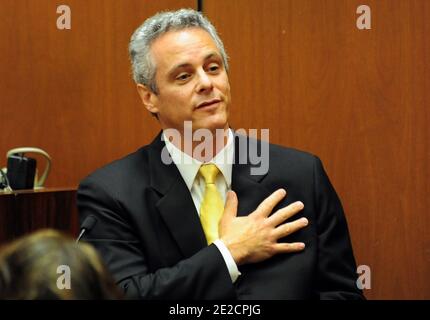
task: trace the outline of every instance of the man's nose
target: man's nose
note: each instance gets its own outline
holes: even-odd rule
[[[197,92],[201,93],[207,91],[209,91],[213,89],[213,83],[211,78],[204,70],[200,70],[198,73],[198,77]]]

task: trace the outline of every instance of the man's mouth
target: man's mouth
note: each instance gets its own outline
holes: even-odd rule
[[[219,102],[221,102],[221,100],[219,99],[213,99],[211,100],[205,101],[201,103],[197,106],[197,109],[205,107],[210,106]]]

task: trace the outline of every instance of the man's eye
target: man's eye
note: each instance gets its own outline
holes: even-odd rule
[[[219,68],[219,66],[215,64],[209,66],[209,71],[213,72],[218,70]]]
[[[176,78],[176,80],[183,81],[188,79],[190,75],[186,73],[185,73],[178,75]]]

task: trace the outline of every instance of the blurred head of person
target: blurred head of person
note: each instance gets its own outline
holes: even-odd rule
[[[76,243],[74,239],[57,231],[46,229],[31,234],[16,240],[0,249],[0,299],[23,299],[27,300],[44,299],[56,299],[60,300],[75,299],[120,299],[122,296],[114,281],[95,250],[89,244],[81,243]]]

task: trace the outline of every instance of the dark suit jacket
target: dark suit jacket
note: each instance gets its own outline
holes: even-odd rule
[[[260,263],[243,265],[238,268],[242,274],[233,285],[222,256],[215,245],[208,246],[191,195],[176,166],[162,164],[160,153],[165,145],[159,134],[153,142],[137,151],[94,172],[81,183],[78,192],[78,202],[81,224],[88,215],[93,215],[98,219],[95,225],[83,238],[97,248],[118,283],[130,298],[159,299],[349,299],[363,298],[356,286],[356,267],[346,222],[341,204],[318,158],[307,153],[274,145],[269,146],[270,157],[268,174],[256,176],[250,174],[250,164],[239,164],[238,139],[259,146],[259,142],[239,135],[235,136],[235,162],[232,173],[232,187],[239,199],[238,216],[246,215],[254,211],[260,202],[280,187],[286,188],[288,194],[275,210],[299,200],[306,204],[304,209],[291,220],[306,216],[309,221],[309,226],[281,240],[286,242],[303,241],[306,245],[305,251],[298,253],[280,254]]]

